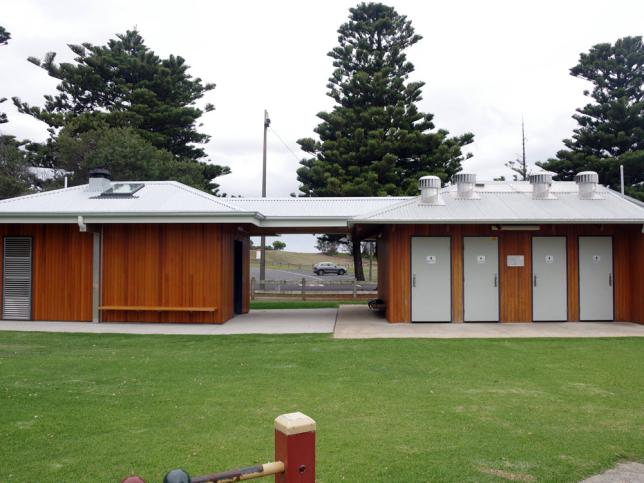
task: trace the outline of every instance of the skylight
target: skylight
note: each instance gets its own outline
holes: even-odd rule
[[[104,197],[108,198],[113,197],[131,197],[135,193],[144,187],[144,183],[113,183],[112,186],[100,194],[100,197]]]

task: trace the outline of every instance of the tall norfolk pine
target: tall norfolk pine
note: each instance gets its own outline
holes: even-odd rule
[[[434,131],[433,114],[419,112],[416,104],[420,101],[423,82],[408,82],[409,75],[414,71],[414,66],[406,58],[405,50],[421,39],[406,16],[400,15],[391,7],[374,3],[362,3],[350,10],[349,20],[339,28],[338,45],[328,55],[333,59],[334,71],[329,79],[328,94],[336,103],[331,112],[322,112],[317,115],[323,121],[314,129],[320,139],[305,138],[298,141],[299,146],[313,157],[302,161],[297,173],[301,184],[300,191],[307,196],[362,196],[409,195],[417,193],[417,180],[421,175],[434,174],[446,180],[459,171],[464,157],[461,148],[473,141],[473,134],[468,134],[458,137],[449,137],[446,130]]]
[[[420,176],[433,174],[447,180],[461,169],[461,162],[471,155],[464,156],[461,148],[473,141],[473,135],[468,133],[458,137],[449,137],[446,130],[434,130],[433,115],[419,111],[416,104],[422,99],[421,92],[424,82],[408,82],[409,75],[414,71],[414,65],[407,60],[405,51],[421,39],[406,16],[400,15],[391,7],[377,3],[362,3],[350,10],[349,20],[338,28],[338,45],[328,54],[333,60],[334,70],[327,85],[329,95],[336,103],[331,112],[321,112],[317,115],[322,121],[314,130],[320,139],[306,138],[298,140],[301,149],[313,156],[303,160],[297,172],[301,192],[306,196],[367,196],[412,195],[417,193],[417,183]],[[360,243],[354,243],[352,248],[357,279],[363,280]]]
[[[619,166],[624,164],[626,193],[644,200],[644,47],[641,36],[619,38],[614,44],[604,43],[593,46],[588,53],[581,53],[578,64],[570,70],[570,75],[592,82],[592,89],[583,92],[594,101],[578,109],[573,118],[579,123],[571,139],[564,139],[565,148],[557,153],[556,158],[537,164],[542,168],[558,173],[559,179],[571,180],[577,172],[587,170],[598,171],[601,183],[618,190],[620,183]]]

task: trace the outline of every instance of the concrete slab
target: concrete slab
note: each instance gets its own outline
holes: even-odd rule
[[[237,316],[224,324],[122,323],[62,322],[38,321],[0,321],[0,331],[61,332],[86,333],[150,334],[203,335],[264,334],[285,334],[332,333],[337,313],[337,309],[290,309],[288,310],[253,310],[249,313]]]
[[[580,483],[644,483],[644,464],[638,463],[621,463],[614,468],[603,473],[584,480]]]
[[[644,325],[624,322],[593,322],[533,323],[455,323],[389,324],[383,316],[371,312],[366,306],[344,305],[339,308],[334,337],[340,339],[397,338],[524,338],[547,337],[581,338],[596,337],[644,337]]]

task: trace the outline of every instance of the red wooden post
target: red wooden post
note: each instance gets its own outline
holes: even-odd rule
[[[279,415],[275,420],[275,460],[283,462],[285,466],[284,473],[275,474],[275,483],[315,483],[315,438],[316,424],[314,420],[300,412]]]

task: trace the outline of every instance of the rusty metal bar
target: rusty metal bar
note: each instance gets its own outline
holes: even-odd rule
[[[255,466],[205,475],[191,478],[191,483],[226,483],[246,480],[283,473],[285,469],[284,462],[278,461]]]

